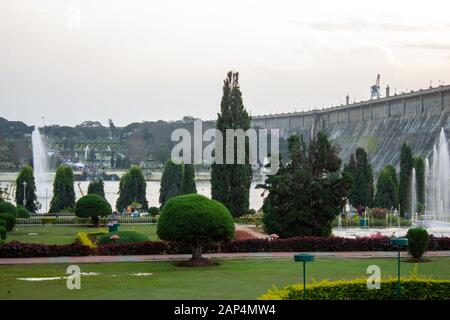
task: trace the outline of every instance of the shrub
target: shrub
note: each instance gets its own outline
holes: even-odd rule
[[[7,231],[5,227],[1,225],[0,226],[0,239],[5,240],[6,238]]]
[[[159,237],[164,240],[186,243],[191,249],[193,254],[192,259],[197,259],[201,258],[203,248],[212,242],[227,241],[232,240],[234,233],[234,221],[228,209],[222,204],[214,200],[211,200],[204,196],[193,194],[189,194],[171,198],[165,205],[160,216],[157,227],[157,232]]]
[[[143,242],[148,240],[148,237],[142,234],[132,231],[117,231],[119,232],[115,232],[109,233],[100,237],[97,241],[98,244],[119,244],[132,243]],[[113,235],[118,235],[120,238],[116,240],[112,240],[109,238]]]
[[[94,254],[96,252],[94,250],[77,242],[71,244],[61,245],[36,244],[28,243],[23,243],[16,241],[13,241],[0,245],[0,258],[16,258],[39,257],[57,257],[80,256],[86,256]]]
[[[426,230],[421,228],[413,228],[409,229],[406,236],[408,239],[408,251],[411,256],[416,259],[420,259],[428,247],[429,236]]]
[[[7,225],[5,220],[4,220],[0,218],[0,228],[1,226],[6,228],[6,224]]]
[[[148,211],[149,214],[153,217],[160,214],[160,209],[157,207],[150,207]]]
[[[26,208],[22,207],[18,207],[17,210],[17,217],[20,218],[30,218],[30,213]]]
[[[9,213],[1,213],[0,215],[0,219],[5,221],[6,223],[6,227],[7,231],[11,231],[13,230],[16,223],[16,218],[13,214]]]
[[[396,286],[397,280],[392,278],[381,281],[381,288],[378,290],[372,290],[367,288],[367,278],[349,280],[327,281],[327,280],[312,284],[308,286],[308,300],[391,300],[396,298]],[[450,280],[437,280],[417,278],[403,278],[401,281],[401,295],[402,299],[409,299],[420,300],[424,299],[431,300],[445,300],[450,298]],[[265,300],[303,300],[303,285],[297,284],[278,289],[272,289],[258,299]]]
[[[9,202],[1,201],[0,204],[0,214],[3,213],[7,213],[11,214],[15,216],[17,216],[17,209],[13,204]]]
[[[110,205],[104,198],[97,194],[89,194],[77,200],[75,211],[76,216],[83,218],[91,218],[94,224],[94,225],[98,225],[99,221],[99,217],[105,217],[111,213],[112,209]]]

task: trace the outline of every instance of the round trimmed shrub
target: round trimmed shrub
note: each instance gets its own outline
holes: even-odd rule
[[[95,194],[89,194],[84,196],[77,201],[75,209],[75,213],[77,217],[84,218],[91,218],[94,224],[94,225],[98,225],[99,221],[99,217],[105,217],[112,213],[112,209],[110,205],[107,200],[99,195]]]
[[[2,227],[2,226],[6,228],[6,221],[0,218],[0,227]]]
[[[9,213],[15,215],[13,216],[17,216],[17,209],[12,203],[4,201],[0,202],[0,213]]]
[[[148,240],[148,237],[140,233],[139,233],[132,231],[119,231],[117,232],[112,232],[100,237],[97,241],[97,244],[119,244],[130,243],[143,242]],[[115,240],[110,239],[111,235],[115,235],[119,236],[119,239]]]
[[[0,238],[1,240],[5,240],[6,238],[7,231],[5,227],[0,225]]]
[[[412,228],[408,230],[406,237],[408,238],[408,251],[411,256],[416,259],[420,259],[428,247],[429,236],[427,231],[422,228]]]
[[[17,217],[20,218],[30,218],[30,212],[24,207],[18,207],[17,210]]]
[[[149,215],[153,217],[160,214],[160,209],[157,207],[151,207],[148,209],[148,213],[151,214]]]
[[[13,230],[16,223],[16,218],[13,214],[9,213],[1,213],[0,216],[0,220],[4,220],[6,223],[6,229],[7,231],[11,231]]]
[[[212,242],[229,241],[233,239],[235,228],[233,219],[229,210],[221,203],[198,194],[188,194],[175,197],[168,200],[163,208],[158,221],[157,230],[158,236],[163,240],[174,241],[189,245],[193,253],[192,260],[201,258],[203,248]]]

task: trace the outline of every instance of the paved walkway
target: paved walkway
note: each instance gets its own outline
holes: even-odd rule
[[[0,258],[0,265],[33,264],[45,264],[62,263],[66,264],[79,263],[101,263],[124,262],[168,261],[174,261],[187,260],[192,256],[188,254],[177,254],[175,255],[149,255],[127,256],[96,256],[74,257],[53,257],[31,258]],[[259,253],[227,253],[205,254],[203,256],[209,258],[232,259],[292,259],[295,252],[263,252]],[[360,252],[311,252],[318,258],[381,258],[396,257],[398,252],[376,251],[362,251]],[[428,251],[425,256],[428,257],[450,257],[450,251]],[[407,252],[401,252],[402,258],[407,256]]]

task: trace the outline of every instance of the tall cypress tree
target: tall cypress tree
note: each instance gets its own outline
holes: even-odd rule
[[[400,157],[400,171],[399,188],[399,192],[398,196],[400,208],[400,216],[404,217],[406,211],[410,211],[410,186],[411,172],[413,167],[413,163],[412,154],[410,146],[405,143],[402,145]]]
[[[50,213],[55,213],[59,212],[64,209],[71,208],[75,208],[75,200],[74,181],[73,172],[71,168],[64,165],[60,165],[57,169],[53,185],[53,197],[50,203]]]
[[[415,168],[416,174],[416,181],[417,189],[416,187],[417,197],[417,201],[422,205],[426,204],[425,203],[425,167],[424,160],[421,156],[417,156],[413,158],[413,167]]]
[[[97,178],[91,182],[90,183],[88,187],[88,194],[97,194],[105,198],[104,183],[102,179],[103,178]]]
[[[146,198],[146,183],[145,178],[140,167],[135,165],[136,166],[131,166],[129,170],[123,175],[120,181],[119,188],[119,197],[116,203],[116,208],[120,211],[126,208],[133,203],[139,203],[142,207],[142,209],[147,210],[148,208],[148,202]]]
[[[175,164],[172,160],[168,160],[165,165],[164,168],[161,180],[160,192],[159,201],[162,208],[169,199],[182,194],[183,174],[183,164],[178,164],[180,165]]]
[[[344,168],[344,171],[352,175],[354,182],[353,186],[350,191],[348,197],[351,204],[356,208],[363,208],[372,206],[373,202],[373,195],[374,191],[373,186],[373,173],[372,168],[368,160],[367,152],[362,148],[357,148],[355,152],[354,156],[352,155],[348,163]]]
[[[197,193],[195,178],[195,174],[194,167],[192,164],[188,164],[184,165],[183,178],[181,194],[186,194]]]
[[[378,177],[376,190],[377,190],[374,202],[375,206],[381,208],[388,208],[386,209],[394,208],[398,208],[398,182],[394,166],[388,165],[383,168]]]
[[[245,159],[245,164],[237,164],[237,156],[236,139],[234,140],[234,164],[223,164],[213,163],[211,173],[211,192],[212,198],[224,204],[230,211],[235,218],[244,214],[249,210],[249,194],[252,177],[252,169],[249,163],[249,154],[248,141],[246,142]],[[238,73],[229,72],[224,82],[223,89],[223,94],[221,104],[221,111],[218,115],[217,128],[222,133],[225,138],[227,129],[241,129],[245,131],[250,128],[250,117],[244,107],[239,84],[239,77]],[[223,149],[223,159],[226,160],[226,153]],[[219,149],[215,152],[221,152]]]
[[[37,200],[36,189],[35,181],[32,166],[25,165],[21,170],[16,180],[16,193],[15,198],[17,206],[23,206],[30,212],[34,213],[38,210],[40,206]],[[26,202],[24,206],[24,195]],[[26,187],[24,186],[24,182],[26,183]]]

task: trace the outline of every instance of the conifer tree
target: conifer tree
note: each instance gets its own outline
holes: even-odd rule
[[[134,165],[123,175],[120,181],[119,188],[119,197],[116,203],[117,210],[121,211],[125,209],[130,205],[134,203],[139,203],[144,210],[148,210],[148,202],[146,198],[146,182],[142,170],[139,166]]]
[[[40,205],[37,200],[35,180],[32,167],[27,165],[21,169],[21,170],[16,180],[16,193],[15,198],[17,206],[22,206],[26,208],[30,212],[34,213],[39,209]],[[25,204],[24,201],[24,195],[25,197]]]
[[[252,169],[249,163],[249,154],[248,141],[246,142],[245,159],[245,164],[237,164],[237,155],[236,140],[235,138],[234,149],[234,164],[225,164],[213,163],[211,173],[211,192],[212,198],[224,204],[230,211],[233,216],[237,217],[245,214],[249,208],[249,194],[252,177]],[[244,107],[239,84],[239,77],[238,73],[229,72],[224,82],[223,89],[223,94],[221,104],[221,111],[218,115],[217,128],[222,133],[225,138],[227,129],[242,129],[244,132],[250,128],[250,117]],[[223,150],[223,158],[225,163],[226,155],[225,150]],[[221,152],[219,149],[215,152]]]
[[[57,169],[53,185],[53,197],[50,203],[49,213],[57,213],[61,211],[61,210],[73,208],[75,207],[75,200],[74,181],[73,172],[71,168],[65,165],[61,165]]]
[[[195,174],[194,167],[192,164],[188,164],[184,165],[183,178],[181,194],[188,194],[197,193],[195,178]]]
[[[172,160],[168,160],[165,164],[161,180],[159,200],[161,207],[162,208],[169,199],[182,194],[183,176],[183,164],[178,164],[180,165],[175,164]]]
[[[394,208],[398,208],[398,182],[394,166],[388,165],[383,168],[378,177],[376,191],[376,195],[374,201],[374,205],[379,208],[384,208],[389,209]]]
[[[400,170],[399,189],[398,200],[399,198],[400,213],[401,217],[405,217],[405,212],[410,210],[411,205],[410,204],[410,184],[411,174],[413,166],[413,161],[412,154],[410,146],[405,143],[402,145],[400,157]]]
[[[88,194],[95,194],[99,195],[104,198],[105,198],[104,183],[102,179],[103,178],[97,178],[91,182],[90,183],[88,187]]]

